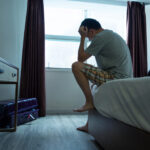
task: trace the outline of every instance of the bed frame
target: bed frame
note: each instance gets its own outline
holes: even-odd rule
[[[147,132],[137,128],[131,126],[114,119],[105,117],[100,114],[95,108],[94,110],[90,110],[88,114],[88,128],[89,132],[101,146],[104,150],[150,150],[150,133]]]

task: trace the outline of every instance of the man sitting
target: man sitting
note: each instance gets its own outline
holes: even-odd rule
[[[76,112],[82,112],[87,111],[94,108],[93,102],[93,98],[89,84],[89,80],[90,81],[98,86],[106,82],[114,79],[118,79],[132,77],[133,75],[132,64],[129,49],[122,37],[116,33],[110,30],[104,29],[103,29],[98,21],[94,19],[88,18],[82,21],[79,29],[79,33],[81,37],[80,42],[78,53],[78,61],[73,63],[72,66],[72,71],[74,75],[76,80],[84,94],[86,99],[85,104],[80,108],[73,110]],[[95,56],[98,67],[95,67],[89,64],[84,63],[87,59],[91,57],[93,55]],[[91,42],[91,44],[85,50],[84,48],[85,38],[87,37]],[[79,130],[88,132],[88,123],[86,123],[86,125],[82,127],[76,128]]]

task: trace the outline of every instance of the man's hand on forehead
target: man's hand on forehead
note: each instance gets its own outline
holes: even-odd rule
[[[77,32],[79,32],[81,36],[85,36],[86,37],[88,32],[88,28],[84,26],[80,26],[79,31]]]

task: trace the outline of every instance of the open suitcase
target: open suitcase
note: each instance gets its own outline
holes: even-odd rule
[[[37,100],[36,98],[28,98],[26,99],[19,99],[18,102],[18,106],[17,121],[17,125],[23,124],[30,121],[35,120],[37,117],[38,119],[38,110],[39,112]],[[0,101],[0,127],[3,128],[12,128],[14,125],[14,100],[6,100],[4,101]]]

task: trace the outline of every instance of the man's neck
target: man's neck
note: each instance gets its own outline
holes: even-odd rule
[[[99,28],[101,29],[95,30],[94,36],[93,34],[93,38],[90,39],[92,40],[96,35],[97,34],[101,32],[105,30],[103,28]]]
[[[102,28],[101,28],[97,30],[96,33],[96,34],[101,32],[105,30]]]

